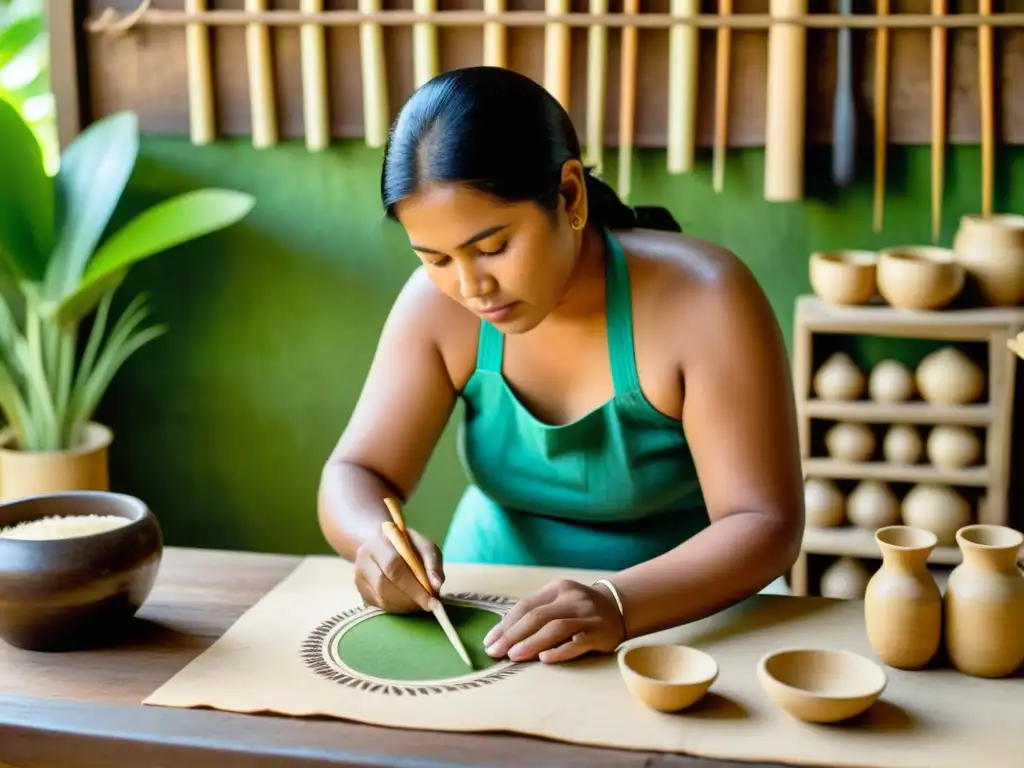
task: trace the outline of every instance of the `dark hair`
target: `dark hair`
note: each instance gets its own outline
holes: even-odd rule
[[[562,168],[566,161],[581,158],[580,142],[568,114],[543,86],[525,76],[504,68],[479,66],[448,71],[430,80],[414,92],[395,119],[387,141],[381,179],[381,197],[387,216],[395,218],[394,205],[416,191],[420,185],[431,181],[460,183],[509,202],[533,201],[550,212],[556,208]],[[586,168],[586,183],[589,218],[600,226],[615,230],[639,227],[671,231],[682,231],[666,208],[627,207],[612,188]]]

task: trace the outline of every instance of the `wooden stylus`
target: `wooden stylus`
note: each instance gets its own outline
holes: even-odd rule
[[[390,513],[393,520],[382,522],[382,531],[408,565],[423,588],[433,597],[438,597],[429,580],[424,565],[408,537],[405,521],[400,508],[394,499],[386,498],[384,502]],[[473,666],[467,652],[450,620],[440,599],[436,599],[433,614],[441,626],[449,640],[464,662],[469,666]]]

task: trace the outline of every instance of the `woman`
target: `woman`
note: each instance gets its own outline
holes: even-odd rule
[[[459,446],[471,482],[453,516],[443,549],[411,530],[436,589],[443,582],[443,561],[598,568],[615,574],[597,585],[560,580],[521,600],[484,641],[489,655],[517,660],[565,661],[590,651],[611,652],[622,640],[701,618],[768,587],[777,588],[798,553],[803,527],[802,479],[786,349],[770,306],[747,268],[729,251],[681,234],[667,211],[631,209],[581,164],[579,142],[566,111],[535,81],[504,69],[479,67],[444,73],[416,91],[395,120],[384,158],[381,189],[385,212],[402,225],[421,264],[406,283],[387,320],[358,405],[323,471],[318,517],[327,540],[340,555],[355,562],[357,587],[366,602],[392,612],[429,609],[431,599],[381,533],[385,496],[410,497],[459,397],[466,406]]]

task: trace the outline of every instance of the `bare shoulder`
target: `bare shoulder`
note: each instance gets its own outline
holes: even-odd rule
[[[730,250],[705,240],[677,233],[637,230],[617,235],[629,261],[634,300],[635,322],[642,327],[659,329],[659,345],[663,352],[674,354],[684,363],[718,356],[726,346],[731,354],[746,355],[755,347],[778,350],[783,343],[776,317],[762,288],[748,266]]]
[[[434,345],[440,354],[454,386],[458,391],[464,386],[475,366],[477,344],[479,336],[479,321],[473,314],[441,292],[429,278],[424,267],[420,266],[408,278],[394,304],[389,322],[394,322],[402,327],[419,343]]]
[[[770,311],[765,294],[750,269],[738,256],[728,249],[706,240],[673,232],[637,230],[616,235],[629,259],[631,275],[639,301],[663,317],[668,313],[678,321],[697,316],[708,320],[708,312],[717,319],[726,314]]]

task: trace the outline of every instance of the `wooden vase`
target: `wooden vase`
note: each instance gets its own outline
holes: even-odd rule
[[[945,643],[950,662],[958,671],[974,676],[988,678],[1006,677],[1015,673],[1024,662],[1024,576],[1016,562],[1019,550],[1024,542],[1024,533],[1005,526],[977,524],[963,527],[955,535],[964,560],[950,574],[945,597],[946,624],[945,629]]]
[[[881,566],[870,579],[865,594],[865,622],[870,646],[885,664],[899,669],[919,669],[928,664],[938,651],[942,640],[942,597],[937,584],[927,567],[928,557],[938,542],[936,536],[929,531],[902,525],[895,525],[879,529],[874,535],[882,557]]]
[[[991,306],[1017,306],[1024,300],[1024,215],[996,215],[992,216],[963,216],[953,242],[953,249],[956,259],[965,269],[969,279],[985,303]]]
[[[111,430],[102,424],[90,423],[86,426],[81,444],[70,449],[58,451],[24,451],[17,448],[14,432],[8,428],[0,432],[0,502],[39,495],[71,491],[109,491],[108,451],[113,438]]]

